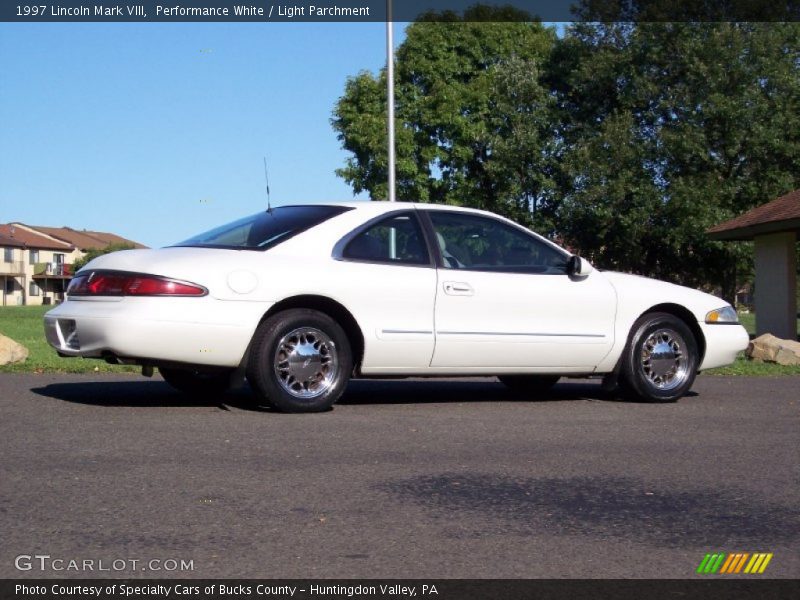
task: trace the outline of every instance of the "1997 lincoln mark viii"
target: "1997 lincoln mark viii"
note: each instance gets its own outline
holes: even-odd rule
[[[632,396],[647,401],[675,401],[689,390],[698,371],[731,363],[749,340],[733,308],[717,297],[680,286],[636,276],[594,270],[588,262],[507,219],[485,212],[448,206],[355,201],[343,204],[283,206],[238,220],[164,249],[121,251],[96,258],[77,273],[67,290],[67,300],[44,316],[47,340],[62,355],[100,358],[117,363],[141,365],[147,374],[157,367],[168,384],[187,392],[215,392],[247,379],[259,399],[283,411],[308,412],[326,410],[341,396],[350,377],[495,375],[511,387],[534,392],[546,390],[562,376],[603,376]]]

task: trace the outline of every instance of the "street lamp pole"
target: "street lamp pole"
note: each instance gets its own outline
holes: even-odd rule
[[[387,0],[387,12],[386,16],[387,22],[386,50],[387,58],[387,87],[388,129],[388,200],[393,203],[396,199],[395,192],[395,115],[394,78],[394,55],[392,9],[392,0]]]

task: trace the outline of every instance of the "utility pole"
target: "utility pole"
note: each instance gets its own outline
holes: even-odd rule
[[[388,200],[392,202],[396,201],[395,190],[395,115],[394,78],[393,18],[392,13],[392,0],[387,0],[387,12],[386,16],[387,22],[386,50],[387,58],[387,92],[388,124]]]

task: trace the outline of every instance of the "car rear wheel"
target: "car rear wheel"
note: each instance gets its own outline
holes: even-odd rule
[[[632,399],[650,402],[674,402],[688,392],[694,381],[699,363],[699,354],[695,337],[684,321],[668,313],[651,313],[643,316],[634,324],[631,337],[624,355],[620,383],[623,392]]]
[[[352,357],[349,341],[343,329],[326,314],[311,309],[292,309],[274,315],[263,322],[258,328],[255,335],[247,372],[248,381],[260,400],[283,412],[319,412],[329,409],[339,398],[346,388],[352,368]]]
[[[500,381],[512,390],[516,392],[533,394],[534,395],[546,393],[556,384],[560,377],[556,375],[503,375],[497,377]]]
[[[198,370],[160,367],[159,371],[164,380],[172,387],[181,392],[192,395],[208,396],[222,394],[230,387],[230,371],[210,372],[204,372]]]

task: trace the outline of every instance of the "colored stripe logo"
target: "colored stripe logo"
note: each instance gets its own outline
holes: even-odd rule
[[[699,574],[762,574],[766,569],[773,556],[773,553],[706,553],[696,571]]]

